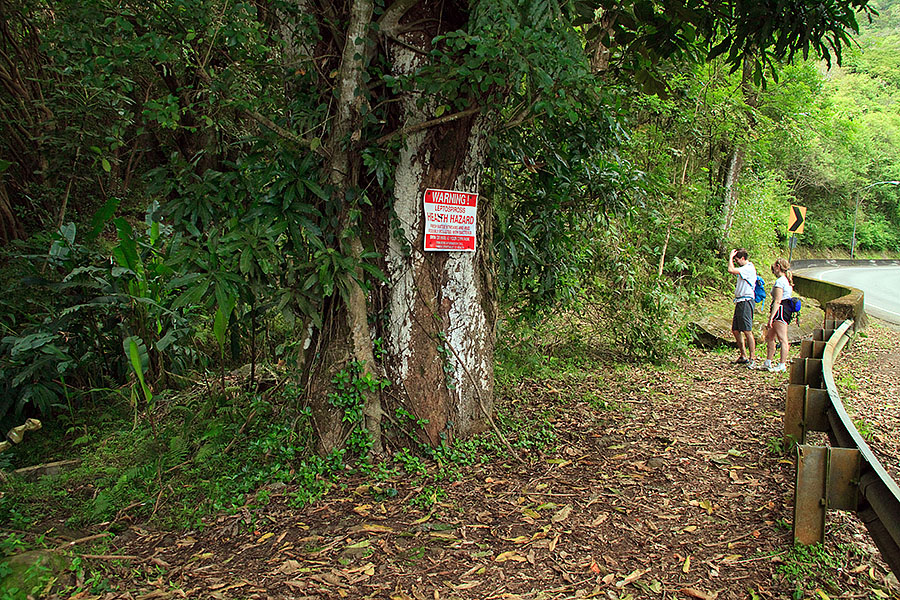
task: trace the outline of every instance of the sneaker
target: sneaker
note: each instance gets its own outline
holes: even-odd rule
[[[747,365],[746,365],[748,369],[752,369],[750,370],[756,369],[756,365],[755,361],[751,361],[753,360],[749,361],[748,361]]]
[[[748,359],[743,357],[739,357],[735,362],[735,364],[741,365],[750,363],[751,361]]]
[[[761,367],[761,370],[768,370],[771,368],[772,364],[770,360],[766,359],[763,363]]]
[[[786,367],[785,363],[779,363],[776,365],[770,365],[767,370],[770,372],[784,372],[786,371]]]

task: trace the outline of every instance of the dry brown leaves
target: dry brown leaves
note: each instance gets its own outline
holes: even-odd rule
[[[750,371],[732,364],[730,354],[696,352],[678,369],[601,366],[585,375],[521,382],[502,399],[531,422],[551,418],[559,442],[552,452],[522,452],[527,465],[509,460],[466,469],[462,480],[442,483],[445,497],[429,513],[412,507],[409,502],[422,488],[409,478],[387,483],[398,491],[395,498],[381,501],[364,479],[344,481],[319,502],[301,509],[289,508],[286,489],[273,493],[265,508],[211,519],[202,530],[179,536],[136,529],[119,539],[118,552],[145,557],[139,572],[122,570],[110,598],[388,598],[396,600],[482,599],[643,598],[784,598],[792,592],[778,570],[791,543],[792,463],[770,449],[780,435],[787,376]],[[875,558],[856,558],[835,578],[847,593],[869,593],[870,577],[885,579],[884,566]],[[828,534],[832,543],[865,540],[864,530],[852,517],[841,516]]]

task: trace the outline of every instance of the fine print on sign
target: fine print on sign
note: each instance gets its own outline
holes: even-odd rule
[[[424,247],[425,251],[475,251],[477,202],[478,194],[461,191],[426,189],[424,197],[425,231]]]

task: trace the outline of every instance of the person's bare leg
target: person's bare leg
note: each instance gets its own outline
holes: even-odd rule
[[[752,331],[746,331],[748,332],[743,332],[745,337],[748,350],[748,354],[747,356],[751,362],[755,360],[755,338]]]
[[[765,337],[767,345],[766,352],[766,360],[770,362],[774,357],[776,348],[775,347],[775,341],[777,332],[774,325],[772,327],[768,328]]]
[[[788,355],[789,343],[787,332],[787,324],[783,322],[777,322],[776,325],[777,326],[776,331],[778,335],[778,338],[781,344],[780,353],[780,363],[786,363]]]
[[[739,353],[739,359],[746,359],[747,357],[745,352],[745,348],[744,339],[742,334],[743,332],[732,330],[732,333],[735,339]]]

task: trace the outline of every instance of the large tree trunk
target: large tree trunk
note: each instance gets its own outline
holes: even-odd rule
[[[321,453],[337,448],[346,440],[347,428],[327,399],[327,382],[351,361],[363,366],[363,373],[386,376],[391,384],[384,394],[369,392],[365,405],[365,426],[379,451],[381,418],[400,407],[426,424],[414,431],[410,423],[395,423],[406,433],[434,446],[484,430],[492,410],[494,329],[497,315],[490,259],[491,243],[490,200],[479,198],[476,252],[424,252],[423,196],[426,188],[478,191],[489,131],[487,122],[474,107],[443,119],[433,119],[435,102],[416,103],[422,95],[403,91],[396,99],[395,121],[407,133],[395,167],[393,190],[384,190],[392,197],[381,197],[370,216],[380,222],[367,224],[375,248],[382,256],[389,283],[367,295],[358,286],[344,299],[332,303],[328,328],[320,335],[318,381],[311,386],[311,398]],[[376,44],[357,44],[371,17],[371,0],[355,0],[351,5],[338,82],[338,99],[330,134],[328,172],[337,193],[362,185],[359,145],[374,145],[376,140],[359,140],[358,113],[363,96],[354,90],[363,86],[362,71]],[[412,74],[427,58],[433,36],[464,25],[465,14],[419,0],[398,0],[385,11],[379,23],[380,41],[378,45],[395,76]],[[353,238],[348,246],[352,256],[360,257],[365,240]],[[406,31],[402,22],[409,15],[426,26]],[[376,335],[383,340],[383,352],[375,359],[372,340]],[[393,216],[399,219],[400,227],[390,227]]]
[[[403,230],[393,230],[386,254],[390,281],[389,306],[387,371],[398,385],[400,402],[420,419],[428,420],[423,430],[428,443],[436,445],[485,430],[493,407],[493,352],[497,311],[490,256],[492,247],[490,199],[479,196],[476,252],[424,252],[424,191],[429,188],[479,192],[489,133],[489,122],[477,112],[462,111],[459,118],[408,135],[396,169],[393,205]],[[426,59],[431,40],[423,40],[420,33],[397,34],[387,53],[396,76],[411,74]],[[401,121],[406,128],[414,128],[428,121],[435,108],[433,101],[418,105],[416,96],[410,94],[401,98]],[[419,19],[420,11],[441,10],[424,2],[413,10]]]
[[[738,200],[738,191],[737,186],[744,163],[745,151],[737,141],[729,154],[723,170],[723,178],[722,185],[724,201],[723,206],[719,250],[724,252],[732,227]]]
[[[478,214],[478,237],[475,252],[424,252],[423,193],[428,188],[477,191],[486,144],[486,125],[481,118],[472,116],[452,124],[413,135],[407,141],[397,172],[394,203],[407,239],[392,238],[388,255],[390,285],[389,296],[390,318],[387,335],[389,353],[388,368],[393,380],[401,385],[401,402],[418,418],[427,420],[424,430],[428,443],[435,445],[484,430],[492,406],[494,329],[497,315],[490,264],[491,229],[489,200],[480,196]],[[409,123],[415,123],[425,117],[415,107],[414,101],[408,101],[404,109]]]

